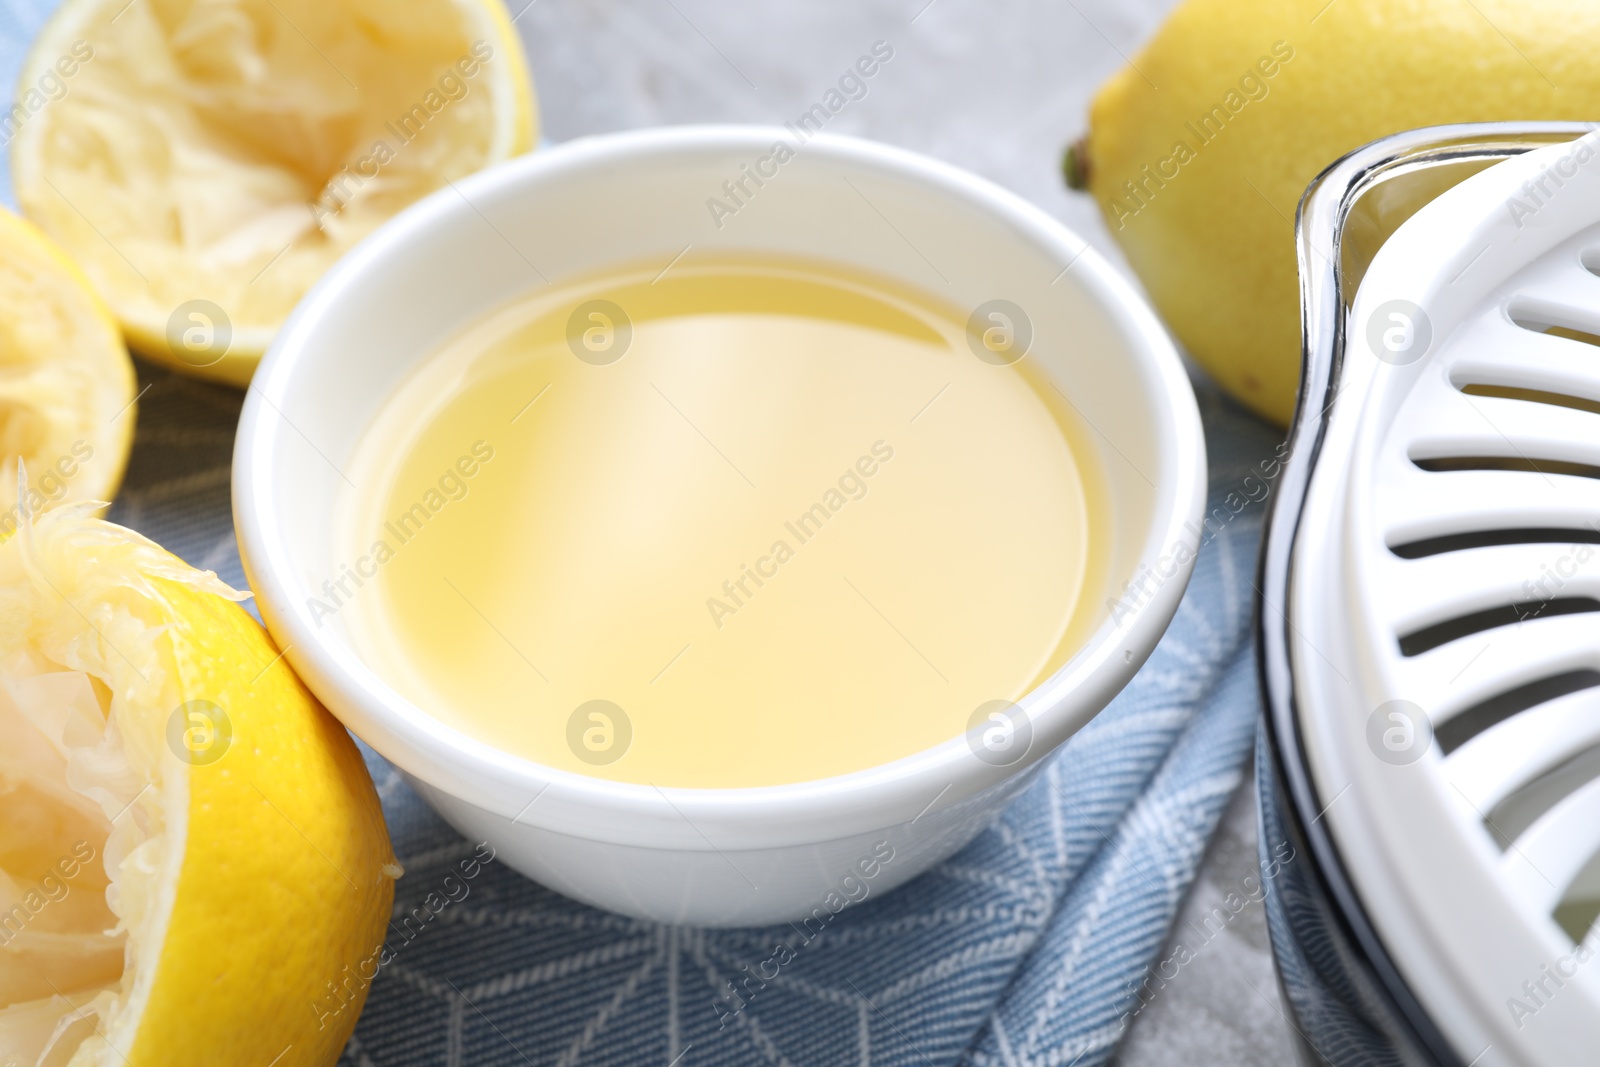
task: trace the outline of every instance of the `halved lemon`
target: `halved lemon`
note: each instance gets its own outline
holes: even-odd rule
[[[0,957],[0,1063],[42,1067],[171,1067],[230,1064],[327,1065],[336,1061],[377,971],[397,874],[376,792],[354,743],[292,673],[265,633],[234,601],[241,597],[209,572],[198,572],[132,532],[92,517],[89,505],[75,503],[29,518],[0,547]]]
[[[336,259],[387,218],[443,185],[533,147],[536,111],[520,42],[499,0],[66,0],[32,45],[19,84],[20,116],[11,151],[16,191],[23,210],[80,262],[139,353],[209,377],[243,385],[296,301]]]
[[[134,423],[135,377],[131,359],[115,323],[82,274],[32,224],[0,208],[0,470],[14,471],[20,458],[32,474],[32,508],[53,502],[110,499],[121,480],[131,446]],[[0,539],[16,529],[20,517],[15,478],[0,477]]]

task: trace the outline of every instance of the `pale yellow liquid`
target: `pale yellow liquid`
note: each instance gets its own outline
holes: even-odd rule
[[[817,265],[749,260],[696,263],[687,257],[655,281],[659,267],[538,291],[449,344],[401,389],[363,440],[341,534],[347,566],[370,576],[337,604],[368,661],[419,707],[472,737],[547,765],[618,780],[681,787],[743,787],[828,778],[905,757],[961,735],[980,703],[1020,698],[1067,660],[1103,614],[1106,530],[1098,469],[1065,399],[1035,371],[1035,355],[1005,367],[978,360],[967,344],[965,315],[924,296]],[[573,309],[598,297],[625,308],[633,330],[624,356],[605,366],[577,359],[566,338]],[[623,750],[610,719],[593,719],[575,748],[568,724],[578,706],[599,698],[622,709],[632,734]]]

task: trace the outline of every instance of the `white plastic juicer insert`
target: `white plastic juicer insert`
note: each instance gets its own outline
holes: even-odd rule
[[[1304,749],[1330,831],[1370,918],[1411,988],[1467,1064],[1578,1064],[1600,1060],[1600,683],[1600,134],[1491,165],[1428,203],[1382,246],[1362,280],[1348,320],[1343,372],[1294,546],[1286,616]]]

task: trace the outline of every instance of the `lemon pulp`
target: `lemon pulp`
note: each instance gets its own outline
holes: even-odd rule
[[[29,1054],[28,1064],[55,1041],[57,1028],[73,1029],[71,1013],[112,995],[123,973],[125,934],[107,903],[105,861],[112,823],[98,799],[70,787],[67,756],[57,747],[66,735],[90,736],[103,730],[104,711],[86,673],[56,670],[30,677],[0,676],[0,727],[7,741],[0,748],[0,976],[0,1052]],[[98,756],[117,773],[105,785],[115,794],[132,776],[120,747],[107,743]],[[163,847],[160,834],[140,834],[129,825],[118,838],[119,852],[127,853],[146,835],[151,856]],[[91,1029],[81,1024],[63,1037],[81,1041]]]
[[[17,495],[16,463],[24,462],[31,479],[31,500],[20,502],[36,510],[48,504],[69,500],[109,501],[120,482],[131,444],[136,414],[135,377],[131,359],[113,321],[80,272],[32,224],[0,208],[0,539],[17,530],[22,510]]]
[[[386,406],[359,448],[340,540],[345,550],[312,608],[320,619],[343,612],[363,652],[418,706],[469,735],[544,764],[629,781],[688,787],[755,786],[831,777],[909,755],[962,734],[980,704],[1018,699],[1081,643],[1098,605],[1105,536],[1096,462],[1062,398],[1028,358],[1009,366],[979,359],[968,343],[966,317],[931,298],[828,266],[739,258],[615,272],[534,294],[466,333],[426,363]]]
[[[287,312],[327,267],[386,218],[445,184],[533,146],[533,103],[519,42],[498,0],[127,0],[66,0],[32,46],[20,80],[22,98],[40,101],[13,118],[12,158],[19,202],[83,267],[140,352],[197,372],[243,385]]]

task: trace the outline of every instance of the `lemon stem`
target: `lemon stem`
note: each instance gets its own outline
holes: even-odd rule
[[[1092,163],[1087,134],[1066,147],[1062,160],[1062,173],[1066,184],[1071,190],[1082,191],[1088,189],[1092,176]]]

